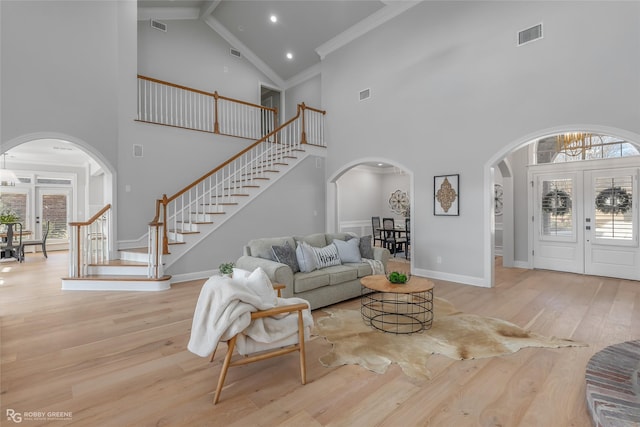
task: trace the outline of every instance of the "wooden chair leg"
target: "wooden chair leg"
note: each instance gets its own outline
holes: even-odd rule
[[[228,348],[221,370],[217,386],[213,403],[214,405],[218,403],[223,386],[229,366],[230,366],[231,360],[235,346],[237,336],[233,336],[227,343]]]
[[[298,341],[300,357],[301,381],[303,385],[306,384],[306,363],[305,350],[304,327],[302,310],[298,310]]]

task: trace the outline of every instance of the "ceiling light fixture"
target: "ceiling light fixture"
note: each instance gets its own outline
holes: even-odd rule
[[[0,186],[15,186],[18,181],[16,174],[12,171],[6,169],[6,159],[7,153],[3,153],[3,164],[0,170]]]
[[[272,14],[270,17],[270,20],[272,23],[276,23],[278,19],[277,16]]]
[[[577,156],[581,154],[584,155],[585,152],[592,148],[594,138],[599,138],[599,136],[590,133],[578,132],[572,132],[559,135],[556,138],[557,147],[556,152],[563,152],[571,156]]]
[[[286,54],[286,58],[290,60],[293,59],[293,54],[291,52],[287,52]]]

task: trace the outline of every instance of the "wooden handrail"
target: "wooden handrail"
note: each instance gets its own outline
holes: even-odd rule
[[[88,220],[84,222],[71,222],[67,225],[72,226],[86,226],[90,225],[96,221],[107,211],[111,208],[111,204],[108,204],[104,207]]]
[[[139,75],[136,76],[140,79],[180,89],[204,95],[237,103],[253,107],[271,111],[276,112],[277,109],[256,104],[220,95],[215,90],[213,93],[204,91],[186,86],[176,84],[161,80],[137,74]]]
[[[175,194],[167,198],[161,203],[166,204],[174,200],[217,172],[261,143],[265,141],[270,137],[276,134],[281,130],[296,120],[300,115],[300,105],[297,110],[297,114],[282,125],[244,149],[233,156],[209,172],[199,178]]]

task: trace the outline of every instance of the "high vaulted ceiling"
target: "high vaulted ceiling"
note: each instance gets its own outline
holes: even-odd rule
[[[281,1],[259,0],[138,0],[138,20],[157,19],[161,21],[176,19],[201,19],[279,86],[284,89],[319,72],[319,63],[324,56],[418,3],[417,1],[341,0],[289,0]],[[288,60],[285,55],[290,51],[294,58]],[[270,22],[271,15],[277,16],[277,22]]]

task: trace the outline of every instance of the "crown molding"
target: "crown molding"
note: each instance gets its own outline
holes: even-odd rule
[[[314,65],[301,72],[289,79],[284,82],[284,86],[282,88],[285,90],[298,85],[316,76],[321,74],[321,62]]]
[[[220,4],[222,0],[212,0],[204,2],[204,3],[200,9],[199,14],[199,18],[203,19],[209,16],[218,6]]]
[[[142,7],[138,9],[138,14],[137,21],[143,21],[151,19],[168,20],[191,20],[198,19],[200,15],[200,8],[180,7]]]
[[[284,87],[285,82],[265,63],[247,47],[230,32],[217,20],[211,16],[208,16],[202,19],[208,25],[218,34],[233,47],[241,51],[243,57],[245,58],[269,78],[273,83],[279,87]]]
[[[392,19],[420,3],[422,1],[416,0],[411,1],[400,1],[386,2],[384,7],[320,46],[316,50],[321,59],[324,59],[327,55],[351,42],[361,36]]]

